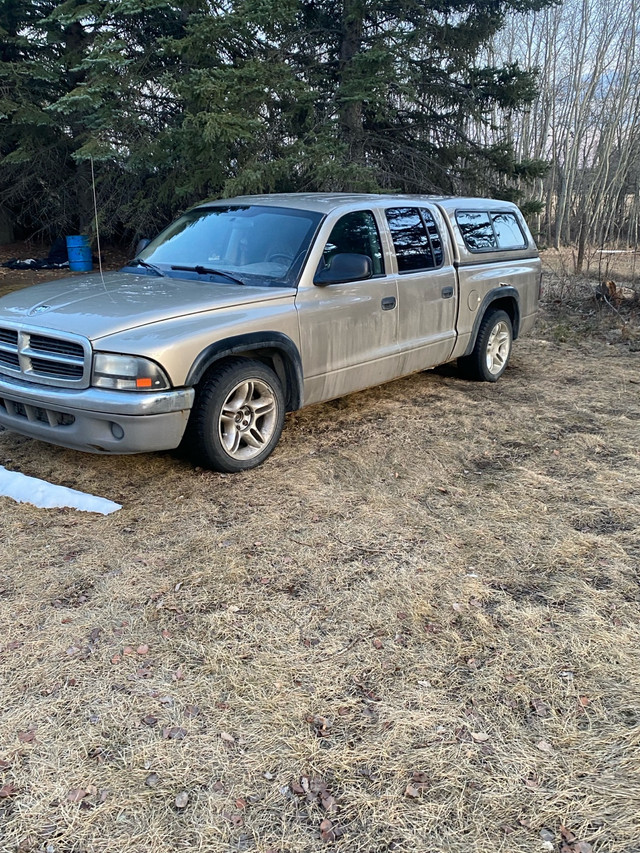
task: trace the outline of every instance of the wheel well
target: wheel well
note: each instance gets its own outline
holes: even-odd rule
[[[494,310],[504,310],[510,318],[512,326],[514,340],[518,337],[520,320],[520,314],[518,305],[516,301],[513,297],[507,297],[494,300],[488,305],[484,315],[485,316],[490,312]]]
[[[301,407],[302,389],[299,382],[296,367],[286,353],[276,348],[267,346],[262,348],[235,351],[231,353],[223,353],[209,364],[201,379],[208,375],[222,364],[231,360],[239,358],[259,361],[272,370],[276,375],[281,383],[285,399],[286,411],[293,411]]]

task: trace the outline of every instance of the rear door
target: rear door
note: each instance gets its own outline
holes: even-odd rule
[[[385,214],[394,247],[397,266],[398,300],[398,341],[402,356],[402,373],[408,373],[446,362],[453,352],[456,336],[455,330],[458,307],[457,279],[445,224],[439,211],[423,203],[412,205],[398,205],[387,208]]]

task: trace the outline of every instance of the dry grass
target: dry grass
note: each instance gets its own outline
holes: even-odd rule
[[[588,247],[583,260],[583,277],[597,282],[609,279],[613,279],[620,283],[637,284],[640,277],[640,249],[603,249],[599,247]],[[560,276],[575,277],[577,261],[577,250],[573,247],[563,247],[558,250],[551,248],[542,251],[541,256],[546,267]]]
[[[544,273],[545,311],[537,330],[545,329],[555,341],[580,344],[586,338],[595,338],[613,345],[621,345],[633,352],[640,352],[640,253],[627,252],[593,255],[590,266],[581,276],[571,274],[573,262],[571,250],[566,249],[561,251],[547,250],[541,253]],[[606,284],[613,285],[613,298],[608,297],[608,288]]]
[[[181,850],[302,853],[326,848],[319,829],[326,817],[343,833],[331,846],[349,853],[389,851],[483,853],[561,850],[561,825],[576,834],[562,853],[630,853],[640,850],[640,686],[638,596],[640,553],[640,357],[623,335],[607,340],[619,318],[589,337],[556,335],[559,324],[581,317],[551,304],[534,337],[517,342],[511,367],[496,386],[463,382],[451,366],[291,415],[280,448],[263,468],[234,478],[201,471],[170,454],[109,459],[82,455],[5,433],[0,434],[0,465],[120,501],[124,509],[106,518],[64,510],[41,510],[0,498],[3,552],[0,568],[0,788],[0,851],[156,853]],[[293,793],[301,778],[321,777],[337,804],[337,813],[324,811],[319,795]],[[182,791],[189,796],[185,808],[175,804]]]
[[[575,250],[564,248],[559,250],[547,249],[540,253],[549,291],[550,301],[569,303],[576,309],[580,302],[588,303],[594,301],[595,292],[599,285],[606,281],[613,281],[621,291],[623,309],[630,307],[629,302],[637,304],[640,299],[640,251],[608,251],[592,250],[586,258],[583,272],[577,276],[575,272]],[[600,302],[600,307],[606,307]]]

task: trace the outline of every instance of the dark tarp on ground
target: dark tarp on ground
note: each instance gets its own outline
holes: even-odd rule
[[[67,248],[65,238],[59,237],[54,242],[46,259],[11,259],[3,264],[3,266],[12,269],[20,270],[35,269],[56,269],[63,268],[68,266],[68,261]]]

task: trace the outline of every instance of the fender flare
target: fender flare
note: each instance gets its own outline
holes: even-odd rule
[[[194,361],[185,380],[185,386],[193,387],[198,384],[206,372],[218,361],[228,356],[254,351],[267,350],[280,354],[286,386],[284,387],[287,411],[293,411],[301,408],[303,399],[303,373],[301,356],[297,347],[293,340],[283,333],[274,331],[266,331],[244,334],[225,338],[210,345],[200,352]]]
[[[512,286],[500,286],[493,289],[486,294],[476,315],[473,326],[469,342],[462,356],[463,357],[470,355],[473,351],[475,346],[480,326],[488,310],[492,304],[507,299],[513,301],[513,318],[512,323],[514,340],[518,337],[520,322],[520,295],[517,289]]]

